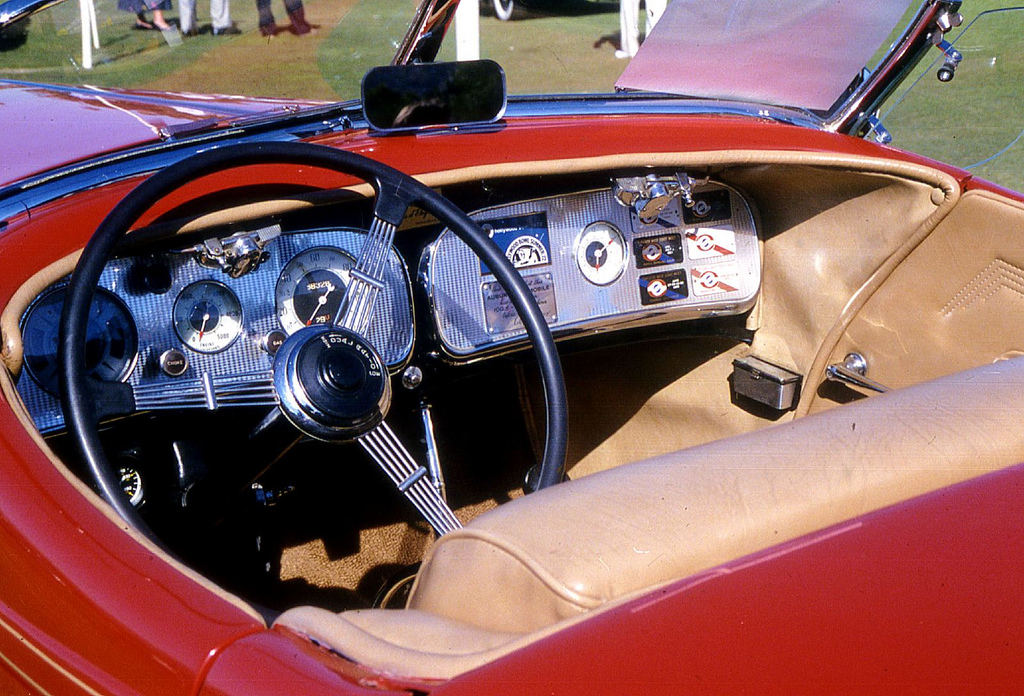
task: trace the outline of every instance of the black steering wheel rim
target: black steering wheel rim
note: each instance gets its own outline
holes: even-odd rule
[[[98,433],[99,416],[93,409],[92,387],[86,374],[85,341],[88,311],[102,272],[121,239],[152,205],[178,188],[203,176],[246,165],[275,164],[310,166],[359,177],[370,184],[378,194],[375,215],[398,227],[408,206],[415,205],[434,216],[456,234],[487,264],[519,313],[535,352],[543,381],[546,404],[546,441],[536,488],[540,489],[562,481],[567,441],[567,407],[564,382],[555,344],[543,315],[525,282],[501,251],[463,211],[436,192],[402,172],[361,155],[324,146],[295,142],[229,145],[199,153],[157,172],[134,189],[107,215],[85,247],[70,280],[60,324],[58,348],[61,371],[61,404],[66,426],[79,451],[97,492],[131,525],[154,540],[155,536],[122,491],[119,475],[106,458]]]

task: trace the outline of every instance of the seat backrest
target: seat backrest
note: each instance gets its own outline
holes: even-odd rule
[[[1024,358],[978,368],[765,429],[603,472],[531,495],[491,511],[437,542],[427,556],[408,606],[490,630],[528,632],[597,607],[618,597],[692,574],[858,516],[1024,460]]]
[[[909,499],[1024,461],[1024,357],[980,367],[786,423],[568,482],[501,506],[435,543],[424,562],[406,610],[332,613],[306,606],[285,613],[276,624],[296,630],[369,667],[413,677],[444,678],[464,672],[540,638],[591,611],[600,610],[657,587]]]

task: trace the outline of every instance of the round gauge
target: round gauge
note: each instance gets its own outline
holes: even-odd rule
[[[202,353],[215,353],[227,349],[240,335],[242,326],[242,311],[238,298],[227,286],[215,281],[204,280],[192,284],[183,289],[175,301],[172,314],[174,328],[184,345],[194,351]]]
[[[282,270],[275,289],[276,308],[281,325],[291,335],[303,327],[317,325],[328,325],[335,322],[350,279],[350,272],[355,264],[354,258],[342,250],[329,247],[315,247],[302,252],[291,259]]]
[[[97,287],[88,317],[86,337],[86,368],[90,376],[106,381],[126,380],[135,364],[138,348],[138,334],[133,318],[124,303],[109,291]],[[50,291],[39,298],[28,310],[22,324],[25,366],[32,379],[43,389],[53,395],[58,395],[58,379],[60,368],[57,355],[59,326],[66,290],[63,286]]]
[[[129,467],[121,467],[119,471],[122,487],[131,504],[135,507],[139,507],[145,499],[145,493],[142,478],[136,469]]]
[[[600,221],[588,225],[581,233],[576,243],[575,252],[577,264],[584,277],[590,282],[597,285],[608,285],[618,279],[626,266],[627,250],[624,238],[620,230],[611,223]]]

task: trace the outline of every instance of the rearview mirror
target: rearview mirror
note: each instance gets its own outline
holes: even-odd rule
[[[381,131],[407,130],[427,126],[481,124],[496,122],[503,115],[506,105],[506,84],[504,71],[495,61],[481,60],[450,63],[434,63],[379,67],[371,69],[364,78],[362,84],[362,101],[364,116],[373,129]]]

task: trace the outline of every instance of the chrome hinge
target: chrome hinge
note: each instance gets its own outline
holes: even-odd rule
[[[263,248],[282,233],[280,225],[273,225],[257,230],[237,233],[225,238],[214,237],[206,240],[188,250],[193,253],[198,263],[206,267],[215,268],[219,267],[232,278],[238,278],[258,268],[260,264],[269,258],[269,254]]]
[[[893,138],[891,134],[881,121],[877,114],[868,117],[869,130],[865,137],[869,136],[878,143],[883,144],[888,144],[892,142]]]
[[[643,223],[650,224],[657,220],[660,214],[675,198],[679,198],[686,208],[695,208],[695,201],[692,194],[693,187],[706,184],[710,178],[696,179],[685,173],[678,173],[673,176],[661,176],[653,174],[642,177],[627,177],[614,180],[612,189],[613,194],[619,203],[634,210]]]
[[[962,54],[954,48],[944,37],[952,29],[961,25],[964,17],[958,12],[952,12],[947,10],[937,17],[935,30],[932,34],[932,43],[945,55],[945,59],[937,74],[938,79],[942,82],[948,82],[953,79],[957,67],[963,59]]]

